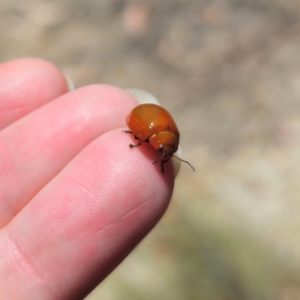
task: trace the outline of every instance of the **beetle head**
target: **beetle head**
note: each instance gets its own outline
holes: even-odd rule
[[[149,138],[149,142],[152,147],[160,151],[162,157],[168,158],[172,156],[174,152],[176,152],[178,148],[178,144],[179,142],[177,136],[172,133],[173,132],[167,131],[164,131],[156,133]]]

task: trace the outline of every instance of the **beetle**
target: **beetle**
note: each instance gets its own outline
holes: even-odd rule
[[[160,152],[160,158],[152,163],[154,164],[161,160],[161,172],[164,173],[164,163],[170,160],[170,159],[177,150],[179,144],[180,134],[172,117],[168,111],[159,105],[147,103],[136,106],[129,114],[126,119],[126,123],[130,130],[126,130],[122,131],[133,135],[135,139],[139,140],[138,144],[130,144],[129,147],[132,148],[139,146],[144,142],[148,142],[152,147]],[[190,165],[191,169],[195,170],[190,163],[175,156],[178,159]]]

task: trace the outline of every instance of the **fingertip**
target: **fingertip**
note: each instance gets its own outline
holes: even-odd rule
[[[168,197],[172,194],[174,183],[174,174],[175,170],[173,167],[171,161],[164,164],[165,171],[162,174],[161,170],[161,166],[160,161],[153,163],[159,158],[159,154],[157,150],[153,149],[148,143],[144,142],[140,146],[132,148],[129,147],[129,144],[136,143],[132,135],[116,130],[115,130],[108,134],[112,134],[112,139],[116,141],[114,144],[115,146],[114,152],[118,151],[122,154],[122,158],[127,170],[128,177],[134,184],[135,180],[133,174],[138,174],[138,177],[143,177],[149,186],[159,193],[162,192],[163,195]]]
[[[48,85],[55,83],[56,84],[51,86],[52,90],[56,90],[60,94],[68,91],[68,84],[67,80],[59,68],[51,62],[37,58],[21,58],[5,62],[0,65],[1,71],[0,80],[8,79],[7,80],[15,79],[16,82],[18,77],[24,80],[34,79],[31,85],[35,85],[45,81],[49,81]],[[24,81],[20,80],[20,84]]]
[[[61,71],[54,65],[50,62],[34,58],[24,58],[10,61],[0,64],[0,128],[4,128],[29,113],[68,91],[68,83]]]

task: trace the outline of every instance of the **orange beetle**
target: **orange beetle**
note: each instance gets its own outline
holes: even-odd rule
[[[123,132],[133,134],[134,138],[140,140],[138,144],[130,144],[129,148],[140,146],[143,141],[149,143],[152,147],[160,152],[160,158],[152,164],[161,161],[161,172],[164,173],[164,168],[163,164],[167,162],[173,155],[173,153],[177,151],[180,137],[180,135],[176,125],[172,117],[168,111],[162,107],[154,104],[141,104],[134,108],[126,118],[126,122],[130,130]],[[191,164],[174,156],[178,159],[190,165],[193,170],[194,169]]]

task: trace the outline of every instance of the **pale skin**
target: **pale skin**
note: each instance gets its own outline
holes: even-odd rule
[[[171,162],[165,164],[165,174],[160,174],[160,164],[152,164],[159,154],[146,143],[137,148],[131,149],[127,146],[133,141],[131,136],[122,132],[126,127],[125,118],[132,108],[137,105],[136,100],[123,90],[108,85],[95,85],[83,87],[68,93],[66,81],[58,68],[42,60],[30,59],[21,59],[0,64],[0,299],[82,299],[120,263],[155,225],[166,210],[173,190],[174,178]]]

